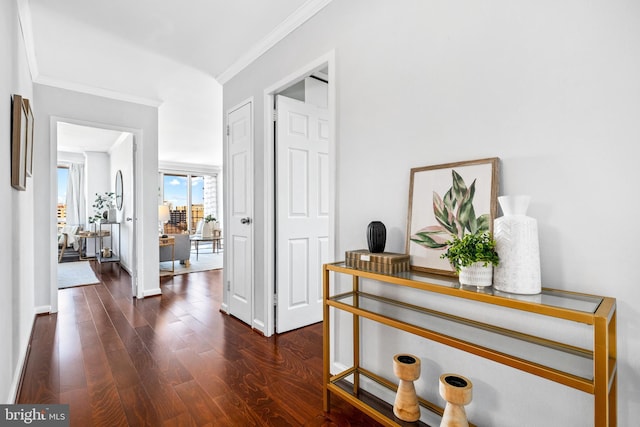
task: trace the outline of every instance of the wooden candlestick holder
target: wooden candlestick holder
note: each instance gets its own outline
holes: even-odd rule
[[[447,401],[440,426],[441,427],[467,427],[469,426],[464,406],[470,403],[472,399],[472,383],[466,378],[460,375],[454,374],[442,374],[439,380],[439,394]]]
[[[409,422],[417,421],[420,417],[420,412],[417,395],[413,381],[417,380],[420,376],[420,371],[421,363],[418,357],[408,354],[396,354],[393,359],[393,364],[394,374],[400,379],[393,409],[393,413],[401,420]]]

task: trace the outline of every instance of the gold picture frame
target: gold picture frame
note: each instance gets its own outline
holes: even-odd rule
[[[487,230],[492,232],[497,210],[498,172],[499,159],[494,157],[481,159],[421,167],[411,169],[407,230],[406,253],[410,255],[411,269],[421,271],[452,276],[456,275],[455,270],[446,259],[441,259],[440,255],[447,249],[446,242],[452,239],[454,234],[460,237],[471,232]]]
[[[21,95],[14,94],[12,102],[12,128],[11,151],[11,186],[22,192],[26,190],[26,159],[27,127],[27,112]]]

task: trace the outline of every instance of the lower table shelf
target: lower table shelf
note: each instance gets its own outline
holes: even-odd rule
[[[100,253],[96,254],[96,259],[100,264],[107,263],[119,263],[121,258],[117,257],[119,256],[113,255],[110,257],[103,257]]]
[[[327,388],[330,392],[342,398],[382,424],[392,426],[439,426],[444,409],[443,408],[419,397],[419,403],[423,411],[429,411],[430,424],[422,421],[412,422],[406,422],[399,419],[393,414],[393,405],[377,395],[374,390],[368,391],[361,386],[365,379],[393,393],[397,392],[397,385],[365,369],[352,367],[339,374],[332,376]],[[348,377],[352,377],[352,381],[349,381]],[[476,427],[470,423],[470,427]]]

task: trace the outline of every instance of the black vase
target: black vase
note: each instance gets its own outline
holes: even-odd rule
[[[367,228],[367,240],[368,244],[369,252],[374,253],[379,253],[384,252],[386,241],[386,228],[382,222],[378,221],[372,221]]]

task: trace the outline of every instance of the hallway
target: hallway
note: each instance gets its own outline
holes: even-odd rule
[[[38,316],[35,322],[30,352],[18,403],[70,403],[71,426],[248,426],[252,425],[301,426],[371,426],[377,423],[337,398],[332,398],[331,420],[322,412],[322,330],[319,324],[266,339],[237,320],[219,311],[222,295],[222,270],[188,274],[161,279],[162,296],[136,300],[130,298],[130,278],[125,272],[117,273],[106,269],[100,277],[102,284],[59,290],[59,314]]]

